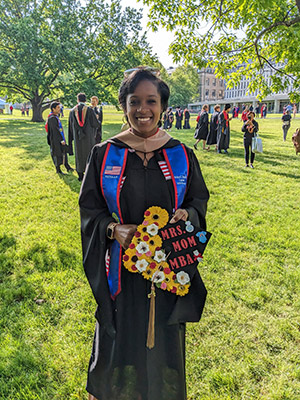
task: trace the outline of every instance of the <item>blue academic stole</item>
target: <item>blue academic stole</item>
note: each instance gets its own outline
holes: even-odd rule
[[[110,213],[120,221],[120,223],[124,223],[120,203],[120,195],[122,186],[124,182],[123,177],[126,165],[128,153],[128,149],[119,147],[111,143],[108,143],[105,153],[101,169],[100,178],[100,184],[102,192],[107,204]],[[173,184],[175,196],[175,201],[174,210],[180,207],[183,202],[187,186],[187,182],[189,170],[189,164],[186,150],[182,144],[171,148],[163,149],[163,153]],[[121,290],[122,246],[115,240],[113,240],[110,250],[109,265],[107,265],[107,277],[111,296],[114,300]]]

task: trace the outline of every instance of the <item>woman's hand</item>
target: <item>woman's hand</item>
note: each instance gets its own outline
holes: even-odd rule
[[[187,210],[183,209],[177,209],[172,217],[170,221],[170,223],[175,223],[179,221],[180,220],[187,221],[189,215],[188,214]]]
[[[125,250],[129,247],[130,244],[134,234],[136,232],[137,226],[138,225],[132,224],[117,224],[114,230],[114,237]]]

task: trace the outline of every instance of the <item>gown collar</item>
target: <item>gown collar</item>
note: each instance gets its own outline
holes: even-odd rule
[[[117,139],[124,143],[131,148],[139,152],[145,153],[149,153],[159,149],[165,145],[171,138],[171,136],[163,130],[159,129],[157,133],[152,136],[148,138],[143,138],[134,134],[129,128],[128,130],[124,131],[113,137],[113,139]]]

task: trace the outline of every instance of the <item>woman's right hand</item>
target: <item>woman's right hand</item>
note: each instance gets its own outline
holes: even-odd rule
[[[117,224],[114,230],[114,237],[125,250],[128,248],[136,231],[137,227],[137,225],[133,224]]]

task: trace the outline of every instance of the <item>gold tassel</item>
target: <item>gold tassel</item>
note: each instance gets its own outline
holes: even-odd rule
[[[149,293],[147,298],[150,298],[150,302],[149,319],[148,327],[147,344],[146,344],[149,349],[153,348],[155,344],[155,298],[156,296],[154,283],[152,282],[150,295]]]

